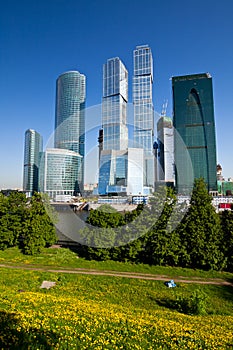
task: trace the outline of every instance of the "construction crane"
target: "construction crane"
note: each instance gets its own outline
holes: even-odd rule
[[[161,116],[166,116],[166,112],[168,104],[168,100],[165,100],[162,106]]]

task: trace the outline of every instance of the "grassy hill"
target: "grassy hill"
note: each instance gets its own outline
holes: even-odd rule
[[[126,263],[86,261],[77,257],[76,254],[66,249],[45,249],[40,255],[33,257],[22,255],[16,247],[0,252],[0,310],[0,349],[103,349],[212,349],[233,349],[233,287],[226,285],[199,284],[194,282],[201,278],[207,280],[233,280],[232,274],[219,272],[195,271],[187,269],[170,268],[141,265],[137,265]],[[162,281],[158,281],[111,276],[102,276],[78,274],[68,272],[75,272],[75,268],[80,268],[166,275],[175,280],[180,276],[186,277],[194,283],[177,282],[177,288],[167,288]],[[55,286],[49,289],[40,289],[43,280],[56,282]],[[43,267],[44,271],[27,270],[23,267]],[[64,268],[67,272],[49,272],[52,266],[53,270]],[[197,313],[192,306],[200,307]],[[9,268],[3,265],[14,266],[18,268]]]

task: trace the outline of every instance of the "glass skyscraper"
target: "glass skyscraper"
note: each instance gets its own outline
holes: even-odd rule
[[[106,194],[112,192],[126,192],[127,180],[127,155],[128,139],[127,116],[128,86],[128,73],[124,65],[120,59],[118,57],[107,60],[103,67],[103,88],[102,111],[102,123],[103,133],[101,139],[101,148],[99,168],[99,194]]]
[[[144,148],[145,164],[145,171],[144,186],[154,187],[154,157],[153,153],[154,121],[154,113],[152,97],[153,71],[153,60],[151,50],[147,44],[142,46],[137,46],[134,52],[134,65],[133,88],[134,123],[134,147],[140,148]]]
[[[40,157],[42,150],[42,138],[40,134],[34,130],[28,129],[25,133],[24,156],[24,162],[23,185],[23,190],[27,192],[30,196],[34,192],[39,190],[39,173]]]
[[[48,194],[51,199],[57,201],[59,197],[63,200],[66,198],[68,199],[72,196],[77,195],[79,191],[79,187],[78,178],[81,166],[82,158],[79,154],[73,151],[62,149],[51,148],[46,150],[43,154],[41,161],[41,170],[40,183],[41,191]]]
[[[54,146],[57,148],[69,150],[79,154],[84,161],[85,149],[85,109],[86,89],[85,76],[77,71],[68,71],[59,76],[56,83],[56,101],[55,124],[55,139]],[[84,178],[84,164],[79,168],[78,179],[80,190],[83,188]]]
[[[103,150],[125,150],[128,146],[127,112],[128,90],[128,73],[124,65],[120,59],[118,57],[107,60],[107,63],[103,67],[103,88],[102,111],[103,140]]]
[[[173,96],[174,132],[174,142],[175,174],[176,187],[179,193],[188,192],[192,189],[194,179],[202,177],[205,181],[209,191],[217,191],[216,166],[216,148],[215,129],[212,79],[209,73],[200,74],[172,77]]]

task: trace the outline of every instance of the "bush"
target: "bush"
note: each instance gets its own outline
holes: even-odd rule
[[[175,302],[175,308],[179,311],[186,314],[197,315],[204,315],[207,313],[206,310],[206,305],[207,297],[205,293],[199,289],[197,289],[192,293],[190,297],[185,297],[187,298],[178,296]]]

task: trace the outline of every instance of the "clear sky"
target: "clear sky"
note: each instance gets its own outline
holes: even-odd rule
[[[160,113],[164,100],[168,99],[167,114],[171,116],[172,105],[171,84],[171,76],[208,72],[213,76],[217,146],[217,159],[223,168],[223,174],[226,178],[233,177],[232,145],[233,133],[233,0],[216,1],[208,0],[185,1],[181,0],[116,0],[6,0],[1,2],[0,11],[0,115],[1,119],[0,138],[0,162],[1,166],[0,177],[0,188],[9,188],[22,187],[24,135],[26,129],[33,128],[41,134],[46,144],[54,130],[55,98],[55,90],[56,78],[62,73],[68,70],[77,70],[86,75],[87,83],[88,130],[94,127],[101,116],[100,107],[92,107],[100,104],[102,96],[102,67],[108,58],[119,56],[129,70],[129,102],[131,102],[131,88],[133,69],[133,51],[136,45],[148,44],[152,50],[154,61],[154,82],[153,93],[155,110]],[[90,131],[92,142],[95,138]]]

